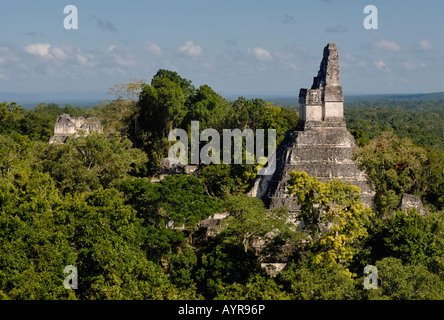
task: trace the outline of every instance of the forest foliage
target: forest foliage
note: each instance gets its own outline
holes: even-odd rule
[[[131,83],[115,85],[110,91],[116,99],[88,109],[44,103],[26,111],[14,102],[0,102],[0,299],[314,299],[444,299],[444,187],[443,100],[411,101],[405,104],[392,102],[357,102],[345,111],[348,128],[358,143],[354,158],[371,180],[375,190],[375,211],[361,204],[358,188],[338,180],[323,183],[303,172],[293,172],[289,181],[289,196],[297,197],[305,224],[303,228],[294,228],[286,208],[267,209],[262,201],[245,194],[256,175],[256,165],[236,164],[206,165],[195,175],[176,174],[154,183],[151,179],[171,144],[167,139],[169,130],[179,127],[189,132],[191,120],[200,120],[200,129],[213,128],[221,132],[225,128],[276,129],[278,144],[297,123],[299,114],[290,108],[280,107],[261,99],[227,100],[206,84],[196,88],[191,81],[171,71],[159,70],[148,83],[134,79]],[[65,144],[49,145],[57,116],[64,113],[74,116],[98,117],[104,126],[104,132],[69,138]],[[199,222],[216,213],[229,213],[228,218],[222,220],[217,236],[198,244]],[[398,208],[400,198],[405,192],[421,198],[429,214],[422,216],[415,211],[401,212]],[[376,265],[380,281],[378,288],[370,290],[363,288],[366,265]],[[77,290],[66,290],[63,285],[67,264],[78,267],[79,281]],[[287,267],[273,278],[260,267],[263,261],[287,260]]]

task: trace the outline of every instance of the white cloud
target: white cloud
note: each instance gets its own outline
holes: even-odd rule
[[[119,66],[127,67],[131,67],[135,65],[136,65],[137,61],[136,56],[132,54],[127,54],[118,48],[117,45],[111,45],[107,47],[106,52],[109,56],[114,58],[114,63]],[[92,55],[91,56],[91,60],[92,59],[96,58]]]
[[[118,46],[114,45],[110,45],[109,47],[108,45],[107,51],[108,53],[113,52],[116,48]]]
[[[77,61],[82,65],[86,65],[88,61],[88,58],[86,56],[79,54],[77,54]]]
[[[194,44],[194,42],[192,41],[188,41],[183,45],[179,46],[179,50],[184,54],[190,57],[198,57],[202,55],[203,53],[203,51],[199,45]]]
[[[162,53],[160,47],[155,43],[151,42],[147,41],[149,42],[145,42],[144,46],[146,50],[158,56],[160,56]]]
[[[49,43],[39,43],[35,44],[31,44],[25,47],[25,52],[42,57],[47,58],[51,58],[51,54],[50,54],[49,50],[51,46]]]
[[[422,50],[427,51],[432,50],[432,45],[430,41],[426,40],[422,40],[417,42],[418,45]]]
[[[122,57],[122,56],[116,54],[115,57],[115,63],[120,66],[127,67],[131,67],[135,65],[136,65],[136,58],[132,55],[126,55],[126,57]]]
[[[95,59],[94,55],[87,53],[85,54],[80,52],[76,54],[76,58],[78,62],[81,66],[92,67],[93,67],[97,64],[93,61]]]
[[[383,39],[383,40],[373,43],[373,49],[376,51],[392,51],[396,52],[400,51],[400,47],[397,43]]]
[[[64,60],[68,57],[67,56],[65,52],[62,48],[51,48],[50,50],[50,54],[55,58],[59,60]]]
[[[31,44],[25,47],[24,50],[26,53],[34,55],[45,59],[66,60],[67,58],[67,54],[63,48],[54,47],[53,48],[51,44],[47,43],[37,43],[35,44]]]
[[[374,65],[379,69],[388,70],[388,69],[384,61],[380,60],[376,61],[374,61]]]
[[[11,66],[18,66],[21,60],[20,57],[20,51],[18,50],[12,50],[8,47],[6,47],[0,46],[0,66],[5,66],[5,69],[10,67]],[[1,79],[5,79],[6,75],[4,73],[5,70],[0,70],[3,74],[3,78]]]
[[[413,63],[409,62],[403,62],[403,64],[402,64],[404,68],[408,70],[412,70],[416,68],[415,67]]]
[[[258,60],[264,61],[268,61],[272,60],[272,57],[270,53],[265,49],[258,47],[254,47],[256,48],[249,49],[248,52],[249,53],[253,54]]]

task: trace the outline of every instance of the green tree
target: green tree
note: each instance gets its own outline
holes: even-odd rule
[[[183,246],[175,253],[170,251],[164,259],[167,263],[167,273],[171,282],[179,288],[192,288],[196,291],[196,284],[194,278],[194,274],[197,263],[197,256],[195,250],[189,246]]]
[[[142,90],[135,114],[134,129],[130,129],[136,133],[135,140],[136,146],[143,148],[149,156],[150,162],[150,169],[157,169],[161,159],[167,155],[168,146],[172,144],[167,141],[168,133],[174,128],[179,126],[186,114],[185,99],[184,93],[180,85],[166,77],[157,77],[152,79],[151,85],[143,85]]]
[[[28,136],[31,140],[35,141],[36,140],[48,142],[50,138],[54,133],[54,124],[56,120],[54,116],[32,110],[25,110],[23,119],[20,122],[20,127],[19,132],[23,135]]]
[[[183,121],[181,127],[186,128],[190,127],[192,121],[199,121],[199,127],[202,131],[207,128],[212,128],[222,132],[225,117],[231,109],[231,104],[220,95],[213,91],[213,89],[207,85],[203,85],[187,98],[186,104],[187,108],[187,114]]]
[[[362,294],[369,299],[384,300],[440,300],[444,299],[444,282],[436,275],[430,272],[423,265],[403,265],[401,260],[392,257],[388,257],[376,262],[379,280],[377,289],[367,290]]]
[[[298,119],[297,114],[284,108],[278,107],[259,99],[248,100],[242,97],[233,102],[229,112],[225,112],[226,116],[220,123],[221,127],[227,129],[253,130],[256,135],[256,129],[263,129],[265,133],[270,129],[276,130],[276,145],[278,145],[284,138],[286,132],[295,127]],[[243,144],[243,157],[242,164],[213,164],[206,166],[200,171],[200,176],[208,188],[209,192],[220,196],[228,192],[232,194],[241,194],[247,191],[257,174],[259,167],[258,159],[255,159],[255,164],[246,164],[246,157],[245,138]],[[264,143],[266,147],[263,154],[268,156],[268,135],[266,134]],[[234,158],[234,152],[232,152],[232,163]],[[222,140],[224,132],[220,132]]]
[[[104,128],[104,132],[108,134],[120,133],[123,136],[127,136],[129,137],[134,136],[134,132],[131,132],[131,126],[133,125],[135,109],[136,109],[136,102],[128,99],[118,99],[107,103],[105,102],[98,106],[93,107],[91,113],[98,118],[101,122]]]
[[[178,84],[164,77],[153,79],[151,85],[144,85],[140,97],[139,105],[140,113],[138,117],[139,127],[143,136],[144,133],[155,138],[166,138],[172,129],[174,124],[180,123],[185,115],[186,111],[184,104],[185,98],[181,88]]]
[[[42,114],[53,117],[53,119],[56,119],[57,116],[63,113],[63,111],[58,104],[52,103],[46,104],[48,103],[41,103],[34,107],[34,112],[41,114]]]
[[[372,260],[366,259],[366,264],[372,264],[377,260],[383,259],[385,257],[392,257],[400,259],[406,264],[423,265],[432,269],[439,263],[439,258],[444,255],[444,226],[442,216],[435,214],[424,217],[420,215],[414,210],[410,210],[407,212],[397,211],[395,215],[383,223],[376,224],[366,243],[366,247],[371,249],[366,255],[370,255]]]
[[[31,143],[28,137],[15,132],[7,135],[0,134],[0,177],[6,176],[16,167],[21,166],[22,162],[30,156]]]
[[[328,268],[307,262],[296,263],[292,262],[287,265],[285,269],[278,274],[276,278],[276,282],[283,287],[284,290],[292,295],[295,300],[342,300],[359,299],[359,294],[356,288],[356,281],[351,278],[349,273],[345,271],[343,267],[339,265],[335,265],[330,268]]]
[[[353,136],[357,145],[357,146],[362,147],[366,145],[370,142],[370,139],[366,137],[365,132],[361,129],[349,129],[350,132]]]
[[[367,174],[375,186],[375,194],[374,201],[377,211],[380,215],[393,212],[399,204],[400,198],[403,193],[410,193],[422,196],[427,189],[430,181],[438,184],[442,183],[442,174],[443,166],[436,164],[431,167],[427,152],[424,148],[414,145],[409,138],[399,139],[393,133],[384,132],[380,136],[373,140],[366,146],[357,150],[355,156],[359,165]]]
[[[145,229],[147,238],[143,246],[149,259],[160,263],[162,257],[166,256],[170,251],[175,252],[185,239],[184,233],[180,230],[168,228],[163,214],[163,210],[158,208],[158,204],[160,197],[159,188],[158,184],[151,183],[148,178],[137,178],[133,179],[127,179],[118,184],[118,188],[123,194],[126,203],[132,206],[136,211],[138,218],[140,218]]]
[[[217,198],[207,195],[200,181],[194,176],[176,175],[164,178],[159,185],[159,195],[157,207],[162,210],[162,214],[165,225],[173,221],[175,226],[180,226],[184,223],[186,227],[193,227],[201,220],[206,218],[221,209],[220,201]]]
[[[180,77],[177,72],[172,71],[163,69],[159,69],[155,75],[154,74],[152,82],[153,81],[156,79],[166,78],[175,83],[179,85],[185,97],[186,98],[193,94],[195,89],[190,80]],[[153,86],[153,82],[152,83]]]
[[[143,247],[146,235],[140,220],[136,217],[136,213],[130,206],[125,205],[117,190],[113,189],[107,190],[98,190],[92,193],[72,197],[68,196],[68,207],[75,221],[75,235],[73,239],[78,256],[77,265],[79,272],[79,286],[78,295],[83,299],[160,299],[189,298],[195,294],[189,291],[181,293],[173,286],[162,272],[160,266],[147,260]]]
[[[159,182],[154,184],[145,179],[127,180],[120,185],[120,189],[124,192],[128,203],[132,205],[150,224],[155,224],[159,226],[173,226],[180,227],[183,225],[188,228],[192,228],[201,220],[222,209],[220,199],[207,195],[199,179],[194,176],[179,175],[168,176]]]
[[[424,184],[422,188],[425,190],[425,194],[422,199],[426,201],[430,204],[434,205],[437,210],[442,210],[444,207],[444,174],[438,174],[444,171],[444,150],[429,150],[427,158],[428,158],[424,168],[424,174],[426,178],[423,181]]]
[[[221,232],[220,236],[224,241],[243,248],[246,253],[250,248],[254,248],[259,257],[258,257],[259,262],[266,257],[276,258],[284,256],[290,252],[282,252],[285,247],[286,242],[301,243],[303,239],[303,234],[294,230],[294,226],[289,220],[288,210],[284,208],[278,209],[267,210],[260,199],[244,195],[228,196],[224,204],[225,209],[230,215],[222,221]],[[278,239],[281,246],[278,250],[274,245]]]
[[[224,288],[234,283],[244,285],[252,274],[261,273],[261,269],[256,256],[253,250],[249,250],[245,252],[243,247],[231,243],[223,242],[220,236],[214,241],[210,243],[198,251],[198,260],[195,274],[198,291],[207,299],[213,299],[227,290]]]
[[[278,144],[282,141],[287,131],[295,128],[298,120],[297,113],[278,106],[273,106],[273,104],[260,99],[253,99],[249,100],[241,97],[232,103],[232,111],[228,114],[225,123],[226,128],[238,128],[242,130],[249,128],[253,130],[260,129],[268,130],[269,129],[276,129],[276,139]]]
[[[118,132],[122,135],[134,138],[136,134],[135,130],[135,126],[137,119],[136,115],[137,111],[137,106],[145,80],[132,78],[129,83],[120,83],[115,85],[109,89],[108,93],[116,98],[115,100],[103,102],[99,105],[95,106],[91,111],[91,115],[96,116],[101,122],[105,130],[108,134]]]
[[[195,176],[177,175],[174,176],[169,176],[157,183],[152,183],[147,179],[142,178],[132,179],[128,179],[119,184],[118,188],[123,192],[126,203],[131,205],[137,212],[147,230],[147,240],[145,245],[148,256],[155,261],[160,261],[161,258],[167,255],[169,251],[176,253],[181,244],[185,240],[184,231],[187,232],[193,231],[198,222],[217,212],[221,212],[222,207],[220,199],[207,195],[200,181]]]
[[[117,135],[113,137],[108,138],[103,134],[94,132],[86,136],[70,138],[65,144],[57,145],[50,145],[43,143],[37,145],[36,150],[37,157],[35,167],[44,172],[49,172],[58,184],[60,189],[64,192],[81,192],[95,190],[101,186],[105,188],[111,186],[124,178],[127,173],[134,172],[147,161],[146,155],[140,150],[132,147],[132,142],[128,139]]]
[[[0,103],[0,133],[7,134],[5,133],[10,133],[14,131],[18,131],[20,122],[23,118],[23,113],[21,107],[14,102],[9,103],[5,102]]]
[[[206,166],[201,170],[199,175],[209,193],[218,196],[222,196],[227,193],[235,195],[239,195],[245,193],[250,186],[252,181],[257,175],[257,166],[246,164],[211,164]]]
[[[230,215],[222,221],[219,234],[210,243],[199,250],[196,277],[199,290],[207,299],[248,299],[288,299],[289,297],[280,287],[261,270],[260,263],[264,258],[273,259],[288,258],[292,253],[291,243],[301,244],[302,236],[293,230],[293,225],[287,221],[288,211],[284,209],[266,210],[261,200],[243,195],[237,196],[228,196],[224,204],[225,209]],[[280,246],[272,247],[279,238]]]
[[[76,299],[73,290],[66,290],[63,285],[63,279],[67,276],[63,272],[65,266],[75,264],[77,257],[77,253],[71,245],[70,239],[74,236],[74,227],[70,222],[69,211],[63,209],[64,201],[54,182],[49,175],[30,170],[29,166],[23,164],[18,167],[13,168],[6,176],[0,177],[0,289],[10,299],[22,300],[27,299]]]
[[[288,300],[293,299],[291,295],[282,290],[282,286],[276,284],[276,282],[271,278],[258,273],[255,273],[250,276],[245,284],[237,283],[237,282],[230,284],[221,284],[217,291],[218,291],[218,295],[213,300]]]

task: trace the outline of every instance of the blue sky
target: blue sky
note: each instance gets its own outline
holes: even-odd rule
[[[329,42],[336,43],[339,51],[341,70],[341,81],[345,94],[408,93],[444,91],[444,18],[444,2],[440,0],[413,1],[409,0],[312,0],[308,1],[284,0],[265,1],[261,0],[123,0],[75,0],[15,0],[0,3],[0,92],[15,92],[26,93],[63,91],[94,91],[106,93],[111,86],[134,78],[150,80],[157,70],[162,68],[176,71],[196,85],[208,84],[217,92],[224,94],[298,94],[300,87],[310,87],[321,61],[323,47]],[[379,30],[367,30],[363,27],[364,7],[371,4],[378,8]],[[64,7],[71,4],[78,8],[79,30],[64,30]]]

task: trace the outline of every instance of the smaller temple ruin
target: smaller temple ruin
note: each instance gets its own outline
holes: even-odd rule
[[[56,122],[54,126],[54,136],[51,137],[49,141],[50,144],[65,143],[68,137],[74,135],[78,135],[81,131],[86,135],[93,131],[103,133],[103,129],[101,123],[97,118],[93,117],[86,119],[82,117],[72,117],[67,114],[63,114],[58,116]]]
[[[400,210],[405,212],[411,209],[416,209],[417,213],[423,216],[427,214],[428,213],[423,204],[420,198],[416,196],[410,194],[404,193],[402,196],[399,204],[398,207]]]

